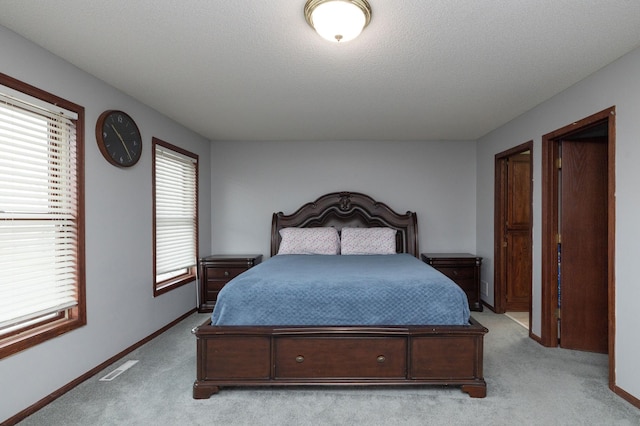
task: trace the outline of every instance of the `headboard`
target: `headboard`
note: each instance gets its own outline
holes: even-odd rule
[[[415,212],[408,211],[404,214],[397,213],[385,204],[377,201],[365,194],[354,192],[334,192],[322,196],[313,202],[306,203],[293,213],[289,215],[279,212],[272,215],[271,256],[277,254],[281,239],[279,231],[283,228],[290,227],[334,227],[340,231],[344,227],[389,227],[397,230],[396,241],[398,253],[408,253],[418,257],[417,217]]]

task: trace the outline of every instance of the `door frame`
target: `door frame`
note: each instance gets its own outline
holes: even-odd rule
[[[608,332],[609,388],[614,390],[615,382],[615,266],[615,105],[604,110],[542,136],[542,219],[541,276],[542,280],[541,291],[541,344],[548,347],[558,346],[557,307],[557,254],[558,204],[558,184],[557,161],[559,156],[558,141],[563,138],[607,121],[608,128],[607,207],[608,213],[607,234],[608,251],[607,255],[608,275]]]
[[[505,207],[506,199],[506,187],[505,162],[507,158],[524,152],[529,151],[530,153],[529,165],[530,169],[530,175],[533,176],[533,141],[528,141],[495,155],[494,204],[494,257],[495,261],[494,270],[494,311],[497,313],[506,313],[506,308],[507,286],[505,274],[506,272],[506,261],[503,249],[503,241],[505,240],[504,225],[506,218],[506,211]],[[530,204],[531,212],[533,212],[533,179],[530,180]],[[529,236],[531,242],[532,240],[532,219],[529,226]],[[529,324],[531,324],[531,299],[530,297],[529,308]],[[530,294],[532,284],[530,282]]]

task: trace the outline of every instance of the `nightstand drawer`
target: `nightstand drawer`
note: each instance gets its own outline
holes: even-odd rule
[[[218,279],[223,279],[227,281],[237,276],[248,269],[247,267],[208,267],[206,272],[208,280],[211,281]]]
[[[442,267],[437,267],[437,269],[445,275],[452,279],[460,284],[460,281],[467,280],[473,280],[475,276],[475,272],[474,268]]]
[[[221,288],[216,289],[210,288],[212,287],[208,287],[205,291],[206,300],[209,301],[217,301],[217,297],[220,290],[222,289],[223,285],[219,287]]]
[[[211,292],[215,291],[216,293],[222,289],[229,281],[230,280],[214,280],[208,279],[205,286],[205,289],[207,292]]]
[[[476,281],[473,279],[463,279],[465,280],[455,279],[457,280],[453,280],[456,284],[466,292],[469,293],[473,294],[476,290],[477,286]]]

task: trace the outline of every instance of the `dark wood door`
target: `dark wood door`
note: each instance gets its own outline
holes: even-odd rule
[[[531,251],[531,236],[530,232],[531,216],[531,180],[530,153],[521,153],[508,157],[507,162],[507,177],[505,235],[507,244],[505,268],[506,292],[506,311],[529,311],[530,307],[531,277],[532,272]]]
[[[560,245],[561,249],[559,299],[560,311],[560,346],[564,348],[607,353],[608,343],[608,293],[607,270],[608,266],[607,225],[607,178],[608,174],[607,137],[574,140],[561,140],[560,197]]]

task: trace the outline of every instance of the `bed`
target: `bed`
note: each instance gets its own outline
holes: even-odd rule
[[[223,288],[211,318],[193,330],[197,347],[197,377],[193,387],[193,398],[206,399],[226,386],[313,386],[424,385],[458,386],[472,397],[486,397],[486,383],[483,376],[483,339],[488,330],[470,316],[465,298],[461,304],[454,290],[450,296],[452,306],[466,306],[466,312],[450,307],[438,310],[437,316],[401,318],[383,315],[397,303],[413,302],[426,307],[432,296],[395,291],[387,293],[380,302],[359,293],[368,285],[378,290],[380,283],[396,273],[395,261],[443,276],[418,260],[417,218],[414,212],[400,213],[364,194],[353,192],[334,192],[305,204],[292,214],[274,213],[272,219],[271,242],[271,258],[235,278]],[[393,241],[385,240],[395,255],[369,253],[365,256],[289,254],[283,246],[289,242],[285,229],[334,228],[343,239],[343,249],[347,250],[347,231],[393,229]],[[309,275],[314,281],[303,288],[320,287],[314,299],[319,317],[306,317],[312,308],[289,312],[298,302],[284,299],[298,283],[302,275]],[[352,307],[349,292],[361,301],[367,298],[360,317],[331,320],[331,307],[342,304]],[[269,269],[280,274],[278,280],[292,284],[271,302],[260,296],[272,282],[267,280]],[[364,268],[370,273],[356,284],[348,268]],[[253,306],[244,312],[230,304],[236,296],[239,306]],[[332,264],[322,274],[315,270],[328,261]],[[285,275],[302,262],[303,271]],[[276,310],[282,315],[265,319],[265,312],[270,315]],[[392,292],[400,296],[399,302],[392,299]],[[345,285],[351,285],[347,291],[340,293]],[[319,281],[318,276],[332,280]]]

